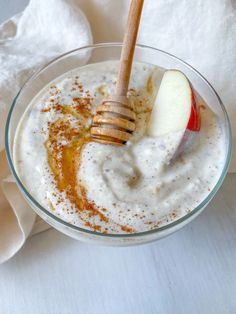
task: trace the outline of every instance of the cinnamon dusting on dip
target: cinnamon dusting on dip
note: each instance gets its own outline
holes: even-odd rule
[[[64,192],[66,196],[75,207],[76,211],[84,214],[81,218],[84,222],[84,226],[88,227],[93,230],[106,233],[107,231],[101,225],[86,221],[93,216],[97,216],[98,220],[104,224],[109,224],[109,219],[102,213],[106,211],[105,207],[99,210],[93,202],[87,200],[86,189],[82,184],[77,183],[77,174],[79,170],[81,153],[85,144],[91,140],[90,136],[89,129],[86,125],[87,120],[92,118],[91,108],[93,100],[88,91],[86,91],[86,97],[74,97],[71,105],[65,105],[51,100],[50,107],[46,107],[40,110],[43,113],[53,111],[61,114],[61,118],[49,123],[48,126],[48,138],[45,143],[45,147],[47,151],[48,159],[48,163],[53,174],[56,186],[59,192]],[[127,233],[134,232],[134,229],[127,226],[119,225],[122,230]],[[75,84],[78,84],[80,92],[84,91],[82,84],[76,81]],[[53,85],[54,95],[58,94],[56,86]],[[64,201],[59,197],[57,203],[59,204]],[[50,208],[54,208],[51,202],[49,202]],[[73,118],[73,126],[70,120]]]
[[[29,105],[22,118],[17,131],[14,146],[14,160],[19,176],[29,192],[40,204],[57,216],[71,224],[97,232],[118,234],[148,231],[168,224],[191,212],[213,188],[221,172],[224,162],[224,148],[223,137],[215,115],[203,101],[200,102],[202,119],[199,145],[182,154],[174,163],[165,164],[165,156],[171,153],[171,146],[175,135],[157,138],[148,137],[145,132],[159,84],[165,70],[149,64],[135,63],[133,65],[128,96],[137,115],[136,129],[127,145],[121,148],[91,142],[89,134],[92,118],[96,111],[96,107],[106,95],[114,94],[118,67],[118,61],[111,61],[88,65],[64,74],[42,90]]]

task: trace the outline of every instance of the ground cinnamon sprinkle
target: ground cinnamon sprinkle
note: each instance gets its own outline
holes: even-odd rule
[[[124,226],[120,225],[120,226],[122,230],[123,231],[129,233],[134,233],[135,231],[135,229],[127,226]]]
[[[41,109],[41,112],[48,112],[52,109],[49,107],[47,108],[45,108]]]
[[[106,224],[109,224],[109,219],[102,213],[107,210],[104,208],[98,208],[93,202],[88,201],[87,194],[85,187],[77,182],[77,174],[79,170],[82,152],[84,145],[90,141],[90,137],[89,130],[86,125],[87,120],[92,118],[92,114],[91,110],[93,102],[93,98],[88,90],[84,91],[83,85],[79,82],[77,78],[74,84],[79,91],[85,94],[85,97],[74,97],[71,105],[63,105],[58,100],[50,99],[50,104],[41,110],[42,114],[52,110],[63,115],[54,122],[48,122],[48,128],[49,134],[45,146],[47,150],[48,158],[48,163],[53,174],[56,186],[59,192],[64,192],[78,213],[84,213],[79,217],[84,221],[84,225],[95,231],[107,233],[107,228],[102,229],[102,228],[99,224],[90,222],[85,218],[97,217],[96,221],[100,221]],[[127,233],[132,233],[136,231],[133,228],[117,224],[121,230]],[[54,85],[52,85],[50,91],[51,97],[58,94],[61,91]],[[69,116],[72,116],[76,119],[78,119],[78,127],[72,126],[70,122]],[[58,205],[62,203],[66,200],[59,194],[56,204]]]
[[[89,213],[89,217],[91,217],[97,215],[99,216],[100,220],[106,223],[110,221],[109,220],[106,216],[101,213],[93,202],[89,202],[87,199],[86,190],[82,185],[80,187],[79,185],[81,196],[82,204],[83,208],[85,208]]]
[[[87,221],[84,225],[95,231],[97,231],[101,232],[102,230],[101,231],[101,226],[97,225],[93,225],[92,223],[88,222]]]

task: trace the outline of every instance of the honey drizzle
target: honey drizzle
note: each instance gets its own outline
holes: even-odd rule
[[[107,227],[103,231],[101,226],[88,222],[86,218],[89,218],[97,216],[102,223],[109,223],[109,219],[100,211],[106,212],[105,208],[99,210],[94,203],[90,201],[88,201],[85,187],[77,182],[77,174],[80,167],[83,148],[87,143],[91,141],[89,130],[89,128],[85,126],[88,119],[92,118],[91,107],[93,99],[89,96],[84,98],[73,98],[73,105],[63,105],[57,102],[52,101],[50,107],[46,107],[41,110],[42,113],[52,110],[63,115],[63,117],[56,120],[56,121],[48,123],[48,138],[45,143],[45,147],[47,151],[48,161],[49,166],[54,178],[56,187],[60,192],[64,192],[66,196],[75,207],[78,212],[86,213],[86,217],[80,217],[84,221],[84,225],[95,231],[107,233]],[[117,224],[121,230],[128,233],[135,232],[134,228]],[[71,117],[78,119],[78,126],[72,126],[70,122]]]

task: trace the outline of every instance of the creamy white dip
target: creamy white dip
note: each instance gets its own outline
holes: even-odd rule
[[[25,187],[40,204],[64,220],[81,227],[108,233],[142,232],[165,225],[180,218],[200,204],[213,188],[220,176],[224,162],[224,141],[220,126],[216,116],[198,96],[201,112],[201,130],[189,138],[193,141],[183,152],[174,158],[177,143],[184,134],[180,132],[155,138],[149,137],[145,133],[151,110],[164,70],[147,64],[134,63],[130,84],[130,98],[133,102],[138,117],[135,131],[127,145],[120,147],[105,145],[87,141],[78,149],[76,145],[81,145],[79,139],[83,136],[87,138],[92,114],[105,95],[114,93],[118,65],[118,61],[107,61],[82,67],[65,74],[44,88],[32,101],[27,108],[18,126],[14,144],[14,158],[18,173]]]

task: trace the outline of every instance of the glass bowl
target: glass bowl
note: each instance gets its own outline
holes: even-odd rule
[[[76,239],[91,242],[99,243],[105,245],[113,245],[122,246],[139,244],[154,241],[170,234],[181,228],[199,215],[214,196],[220,187],[225,177],[230,162],[232,139],[230,123],[225,109],[219,97],[213,88],[202,75],[192,67],[176,57],[166,52],[154,48],[141,45],[136,45],[134,60],[156,65],[163,68],[170,69],[174,68],[182,71],[189,79],[196,90],[218,117],[224,135],[225,145],[225,150],[221,153],[225,155],[225,163],[221,174],[215,186],[206,198],[194,209],[189,213],[177,220],[165,226],[149,231],[131,234],[105,234],[81,228],[66,222],[58,217],[38,203],[26,189],[17,173],[13,160],[13,143],[17,125],[26,108],[34,96],[46,85],[57,77],[64,73],[82,65],[111,60],[119,60],[122,46],[122,43],[107,43],[105,44],[99,44],[83,47],[64,54],[53,60],[31,77],[23,86],[15,98],[9,112],[6,124],[5,138],[5,142],[7,157],[11,171],[21,192],[34,211],[49,224],[58,230]]]

